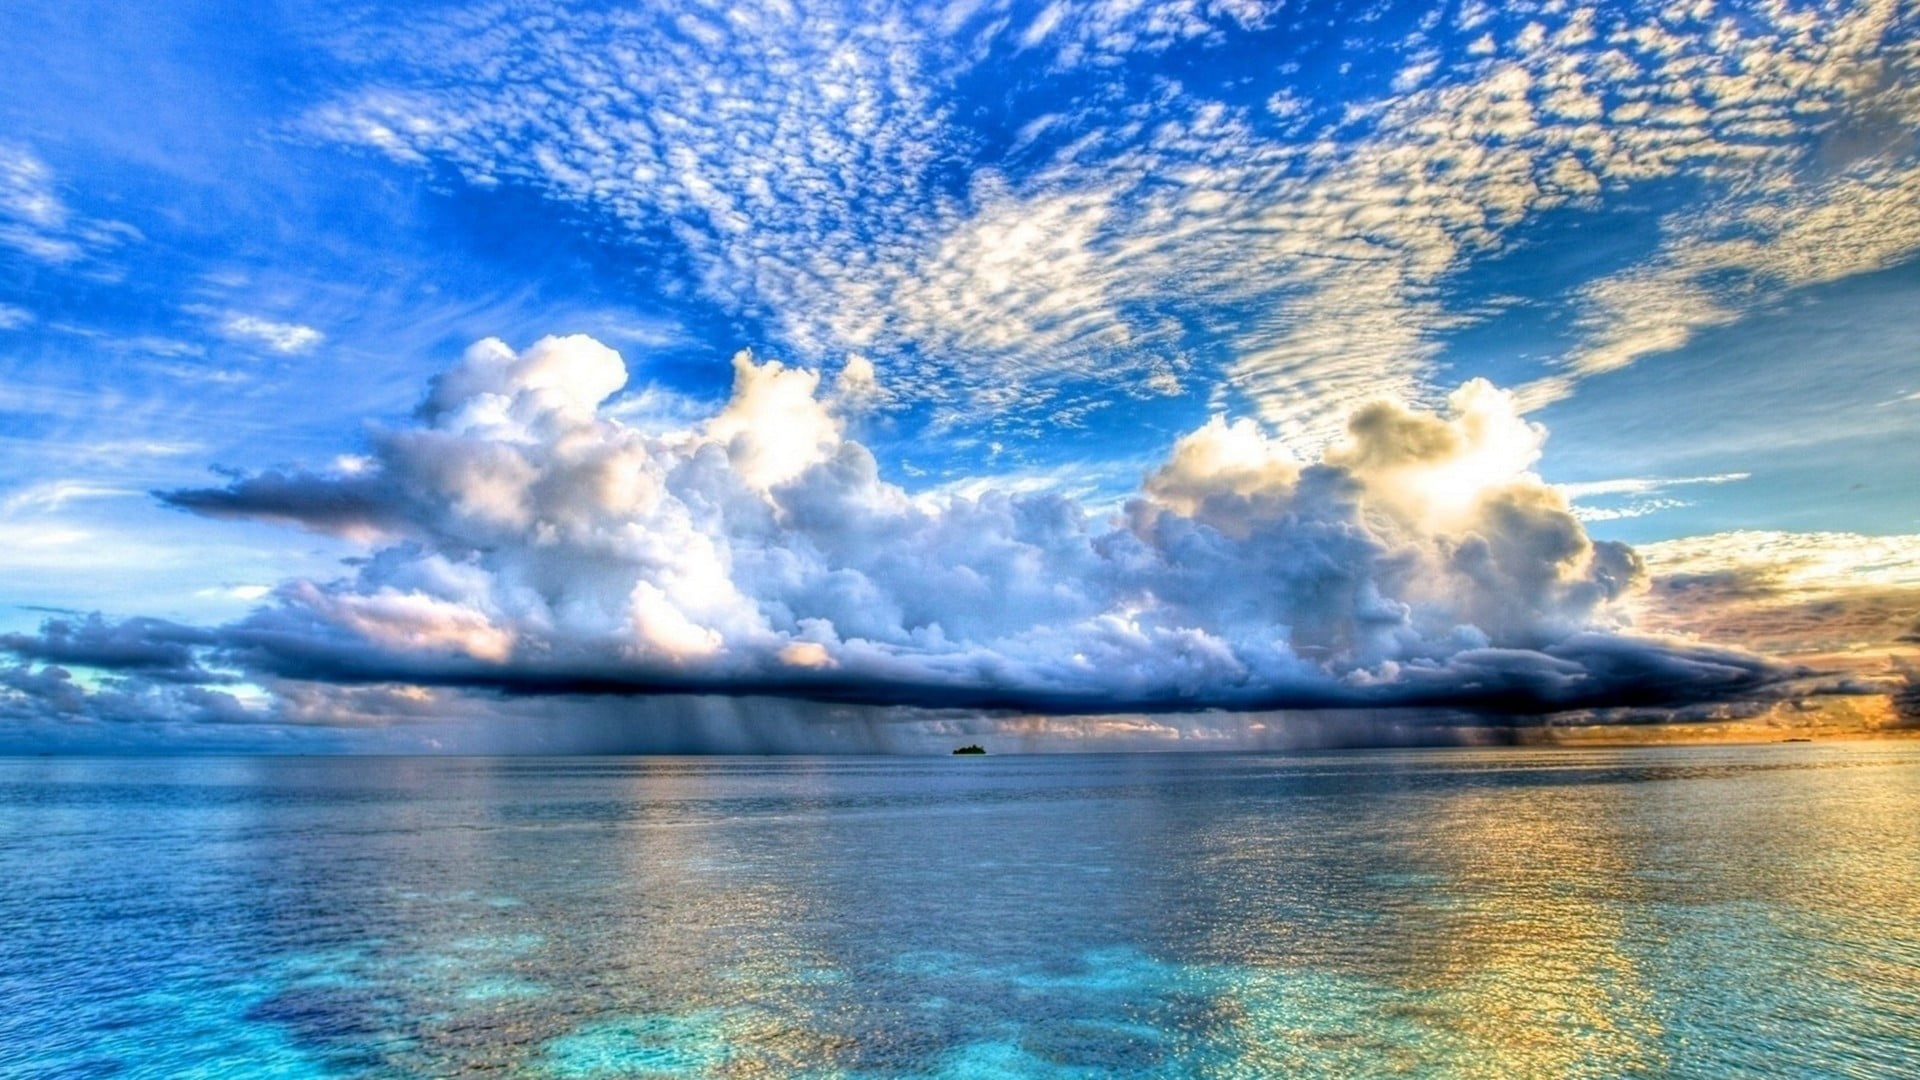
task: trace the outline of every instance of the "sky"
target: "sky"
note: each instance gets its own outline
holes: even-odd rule
[[[1010,3],[280,4],[20,1],[7,7],[0,80],[0,750],[926,750],[985,735],[1025,748],[1225,747],[1413,737],[1429,716],[1496,724],[1557,712],[1732,710],[1805,690],[1878,691],[1901,680],[1920,606],[1920,3],[1849,3]]]

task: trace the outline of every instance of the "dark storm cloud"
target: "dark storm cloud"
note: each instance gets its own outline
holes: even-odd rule
[[[396,494],[378,477],[361,478],[296,471],[269,470],[254,475],[238,477],[225,487],[172,490],[153,493],[165,504],[209,517],[260,520],[290,524],[337,535],[360,536],[377,534],[399,523]]]
[[[153,680],[186,683],[220,682],[220,677],[200,665],[195,649],[218,643],[218,632],[145,617],[109,622],[96,613],[82,618],[54,618],[44,621],[38,634],[0,634],[0,648],[22,658],[57,665],[73,665],[136,673]]]

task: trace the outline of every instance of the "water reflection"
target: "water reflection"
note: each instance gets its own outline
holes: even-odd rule
[[[1718,750],[1462,751],[1284,756],[773,760],[0,761],[0,879],[20,883],[0,895],[0,998],[0,1073],[190,1072],[219,1066],[259,1075],[863,1076],[930,1075],[1334,1076],[1396,1071],[1464,1076],[1736,1075],[1775,1068],[1896,1076],[1920,1025],[1920,751],[1887,744]]]

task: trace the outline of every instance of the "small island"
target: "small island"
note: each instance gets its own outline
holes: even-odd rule
[[[984,748],[976,744],[973,744],[954,749],[951,754],[958,755],[984,755],[986,752]]]

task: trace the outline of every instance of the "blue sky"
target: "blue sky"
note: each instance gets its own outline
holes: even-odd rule
[[[338,478],[380,458],[377,433],[411,426],[430,381],[485,337],[522,351],[549,335],[586,335],[618,351],[631,378],[599,408],[636,432],[684,431],[728,406],[739,351],[820,372],[841,436],[871,450],[880,479],[910,497],[1057,492],[1101,519],[1215,415],[1245,420],[1300,461],[1319,461],[1369,400],[1438,411],[1469,380],[1489,379],[1550,434],[1531,470],[1561,493],[1592,538],[1643,545],[1739,531],[1826,535],[1834,551],[1920,531],[1920,329],[1920,9],[1911,3],[1795,4],[995,3],[947,4],[437,4],[382,8],[201,3],[14,4],[0,39],[0,493],[0,628],[27,632],[62,611],[218,625],[244,618],[291,581],[331,581],[393,539],[290,530],[255,513],[188,515],[151,492],[220,486],[270,468]]]

